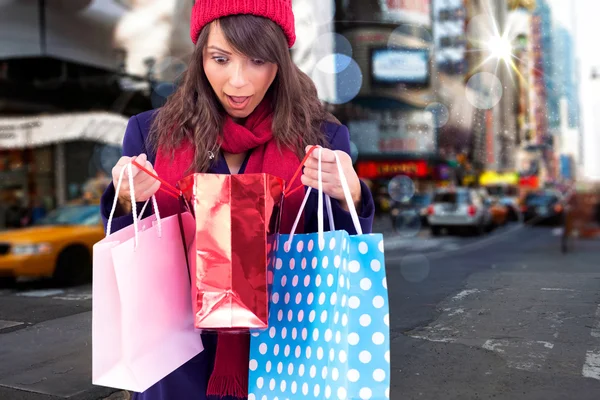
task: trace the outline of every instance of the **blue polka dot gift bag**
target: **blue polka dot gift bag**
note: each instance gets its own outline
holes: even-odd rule
[[[323,232],[323,203],[327,204],[330,226],[333,222],[329,199],[322,195],[322,184],[319,183],[318,233],[293,235],[280,235],[274,259],[273,280],[267,329],[253,332],[251,336],[249,370],[249,400],[340,399],[389,399],[390,367],[389,312],[384,258],[383,239],[381,234],[362,235],[356,210],[350,210],[358,235],[350,235],[345,231]],[[348,200],[350,195],[346,182],[341,182]]]

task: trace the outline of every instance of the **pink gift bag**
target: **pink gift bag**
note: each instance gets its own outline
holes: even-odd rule
[[[111,224],[116,204],[116,199],[108,222],[107,237],[95,245],[93,251],[93,315],[92,328],[93,384],[138,392],[144,391],[204,350],[200,333],[194,329],[193,313],[190,298],[190,278],[177,215],[161,219],[154,199],[155,215],[141,220],[137,219],[134,206],[134,224],[110,235]],[[185,235],[188,257],[193,256],[195,223],[191,213],[180,214]],[[117,193],[123,178],[122,173],[117,188]],[[132,204],[136,204],[132,197]]]

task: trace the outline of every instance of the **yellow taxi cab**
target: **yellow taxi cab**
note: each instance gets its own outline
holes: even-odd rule
[[[74,284],[81,283],[91,280],[92,272],[92,249],[94,244],[103,239],[105,235],[98,203],[74,202],[56,209],[32,226],[26,228],[9,230],[0,232],[0,276],[13,277],[53,278],[58,282],[64,284]]]

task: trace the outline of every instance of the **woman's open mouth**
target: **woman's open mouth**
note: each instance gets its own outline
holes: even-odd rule
[[[226,95],[227,97],[228,102],[231,108],[239,110],[246,108],[252,96],[232,96]]]

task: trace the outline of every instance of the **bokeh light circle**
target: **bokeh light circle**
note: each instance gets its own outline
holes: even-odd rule
[[[357,96],[362,86],[363,80],[363,75],[361,70],[357,63],[351,58],[343,54],[334,54],[326,57],[319,62],[312,74],[312,79],[316,86],[320,99],[328,103],[335,104],[343,104],[349,102]]]
[[[398,202],[407,202],[414,196],[415,192],[415,185],[411,178],[407,176],[401,175],[393,178],[389,181],[388,186],[388,193],[391,199]]]
[[[176,85],[174,83],[166,82],[158,82],[154,87],[151,96],[151,102],[154,108],[158,108],[162,107],[165,103],[168,97],[174,93],[176,89]]]
[[[503,93],[503,89],[502,84],[497,76],[488,72],[481,72],[473,75],[468,81],[465,90],[467,100],[475,107],[479,109],[491,109],[498,104],[502,97]]]
[[[434,126],[439,128],[444,126],[449,122],[450,114],[448,108],[443,104],[438,102],[434,102],[429,104],[425,109],[425,111],[432,113],[434,117]]]
[[[400,263],[400,267],[401,273],[405,280],[412,283],[418,283],[422,282],[427,279],[430,273],[430,264],[428,259],[423,255],[417,254],[404,256]]]
[[[358,148],[355,143],[351,141],[350,144],[350,153],[353,165],[355,163],[356,163],[357,160],[359,155],[359,151]]]
[[[416,210],[412,209],[410,210],[401,210],[397,216],[395,220],[395,229],[397,233],[404,237],[414,237],[418,235],[421,229],[421,216]]]

